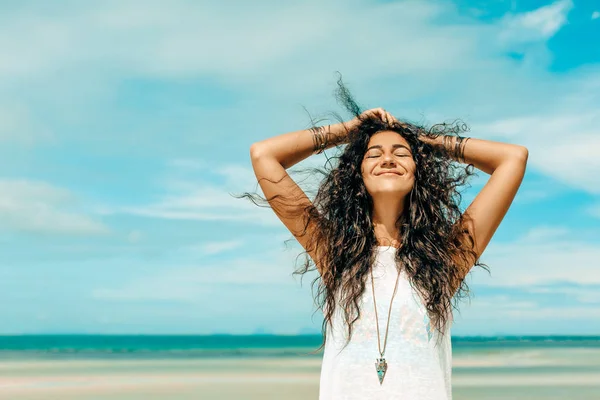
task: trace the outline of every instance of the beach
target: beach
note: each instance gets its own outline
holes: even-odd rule
[[[113,399],[122,400],[145,399],[317,399],[321,359],[319,355],[273,355],[272,348],[268,356],[256,355],[199,356],[178,352],[179,356],[152,357],[152,353],[146,352],[143,357],[116,353],[91,356],[84,354],[68,357],[62,351],[49,357],[27,351],[27,356],[15,356],[15,352],[5,353],[0,362],[0,399],[22,400],[53,399]],[[483,346],[457,346],[453,359],[453,395],[456,400],[487,399],[559,399],[600,400],[600,347],[563,346],[558,345]]]
[[[314,399],[318,398],[318,386],[320,366],[320,358],[243,358],[180,360],[79,360],[7,361],[0,363],[0,398],[5,399],[170,399]],[[600,399],[600,350],[578,349],[568,349],[561,351],[549,350],[519,354],[506,354],[502,356],[469,355],[455,358],[453,377],[454,399]]]

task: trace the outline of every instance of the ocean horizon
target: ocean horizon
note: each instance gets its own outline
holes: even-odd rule
[[[285,335],[279,334],[221,334],[205,335],[183,334],[164,335],[151,334],[11,334],[0,336],[0,358],[6,359],[39,358],[182,358],[259,357],[322,356],[322,350],[316,351],[321,344],[322,336],[318,334]],[[500,336],[452,336],[453,351],[457,354],[468,352],[484,352],[525,349],[568,348],[600,348],[600,336],[578,335],[516,336],[504,335]]]
[[[13,334],[0,336],[0,390],[12,400],[41,400],[49,397],[73,400],[84,398],[97,399],[141,400],[153,393],[153,398],[210,399],[244,398],[250,400],[269,398],[305,399],[318,397],[322,351],[316,352],[321,343],[321,334],[284,335],[272,334],[157,335],[153,334]],[[454,399],[475,400],[506,398],[517,400],[565,399],[596,400],[600,398],[600,336],[514,336],[452,336],[453,350],[452,373]]]

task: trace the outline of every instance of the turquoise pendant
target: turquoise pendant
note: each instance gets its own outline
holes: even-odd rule
[[[381,386],[387,369],[387,364],[385,358],[378,358],[376,363],[375,364],[378,377]]]

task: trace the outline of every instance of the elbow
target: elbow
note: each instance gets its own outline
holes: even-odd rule
[[[528,150],[527,148],[523,146],[522,149],[522,157],[523,161],[527,162],[528,158]]]
[[[517,146],[517,147],[515,150],[515,157],[519,160],[525,163],[527,163],[528,157],[528,149],[524,146]]]
[[[257,159],[260,156],[261,150],[262,152],[260,142],[254,142],[250,147],[250,156],[251,160]]]

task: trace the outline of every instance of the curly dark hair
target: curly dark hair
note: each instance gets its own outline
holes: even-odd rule
[[[299,235],[305,235],[309,225],[318,227],[309,234],[304,264],[293,273],[302,275],[319,267],[320,273],[312,283],[313,291],[316,283],[319,288],[314,300],[324,315],[322,327],[323,341],[317,351],[324,347],[326,339],[326,329],[339,302],[348,328],[348,345],[354,322],[360,318],[359,299],[365,289],[365,281],[373,263],[378,242],[375,236],[372,218],[373,201],[364,184],[361,172],[361,163],[371,137],[379,131],[395,131],[409,143],[416,166],[415,180],[403,212],[396,221],[400,245],[395,252],[395,259],[405,270],[413,287],[422,297],[431,321],[436,329],[443,334],[454,306],[469,293],[465,278],[471,266],[477,265],[489,271],[487,266],[480,262],[474,248],[474,239],[465,225],[469,217],[458,208],[462,197],[459,189],[473,173],[474,165],[460,166],[443,146],[432,145],[419,139],[420,134],[433,139],[441,134],[452,135],[468,129],[462,121],[432,125],[429,129],[417,124],[406,122],[386,123],[378,118],[364,116],[340,76],[335,94],[338,100],[354,116],[359,118],[360,124],[347,130],[348,138],[346,146],[338,156],[328,157],[324,168],[307,168],[312,172],[321,173],[324,177],[311,204],[298,211],[296,217],[304,218],[304,231]],[[258,194],[245,193],[240,197],[247,197],[257,205],[271,207],[278,213],[277,206],[291,199],[278,195],[266,200]],[[314,261],[308,256],[309,251],[320,256]],[[340,116],[332,113],[342,123]],[[343,294],[336,298],[338,290]]]

